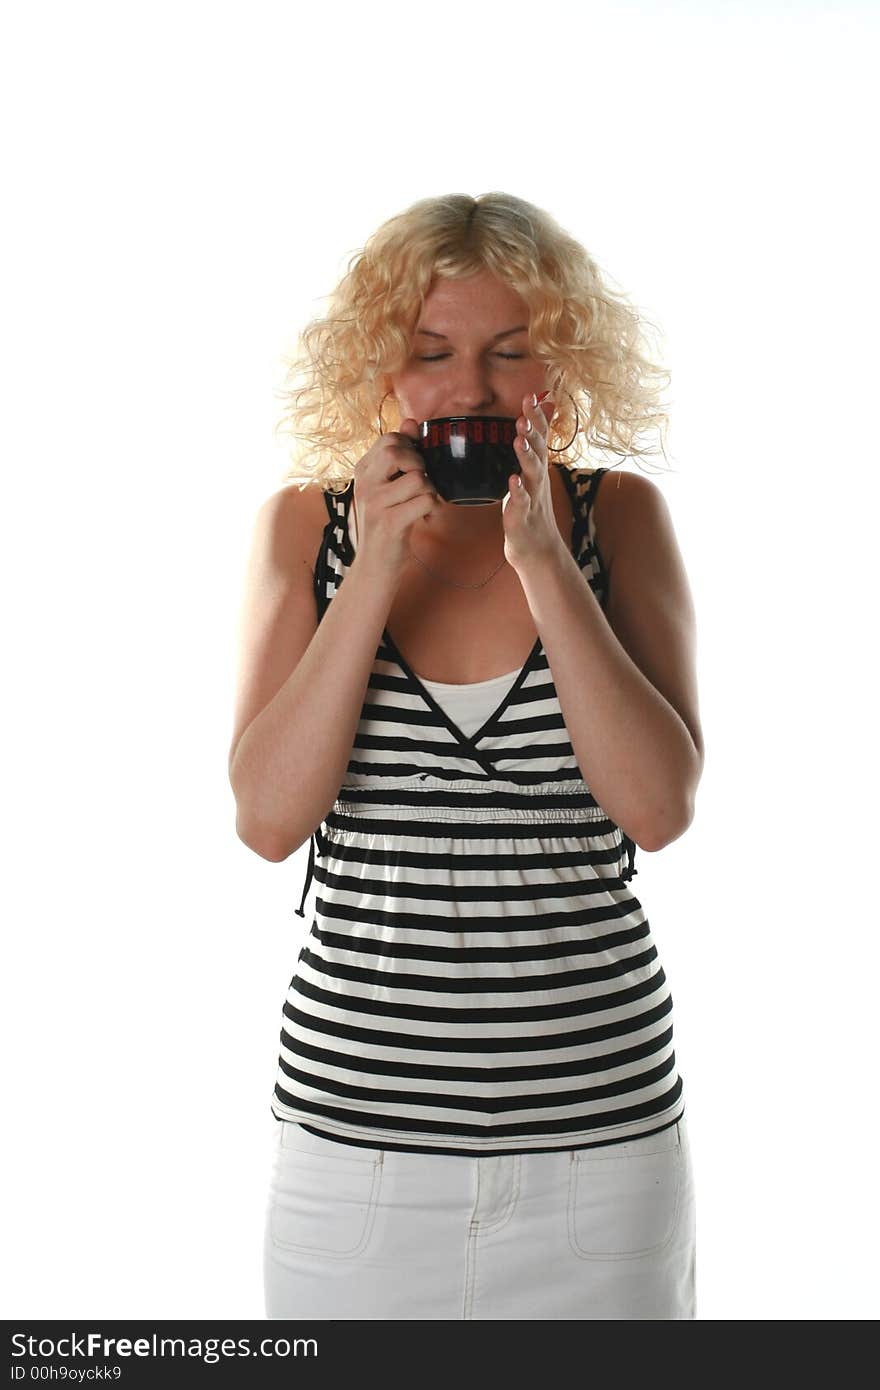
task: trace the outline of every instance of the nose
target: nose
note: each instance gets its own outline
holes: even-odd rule
[[[447,412],[451,415],[470,415],[490,413],[497,404],[497,396],[487,371],[482,368],[463,368],[449,393],[450,408]]]

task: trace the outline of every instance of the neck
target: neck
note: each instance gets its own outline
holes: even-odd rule
[[[429,521],[421,520],[414,525],[410,534],[416,546],[429,546],[431,542],[449,552],[459,551],[464,552],[477,548],[489,551],[494,550],[501,554],[504,540],[504,531],[502,511],[503,499],[496,502],[474,505],[460,505],[442,500]],[[418,553],[426,554],[424,548]],[[551,467],[557,466],[551,461]]]
[[[463,506],[441,500],[440,504],[431,515],[430,521],[421,520],[412,530],[419,533],[419,539],[440,544],[447,550],[500,547],[503,543],[502,501],[484,504]]]

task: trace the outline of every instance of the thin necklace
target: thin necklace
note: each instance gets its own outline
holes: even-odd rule
[[[409,553],[412,559],[416,560],[431,576],[440,582],[462,589],[478,589],[485,586],[499,571],[506,562],[506,557],[503,557],[501,562],[497,568],[484,580],[477,584],[461,584],[440,576],[435,573],[409,549]]]

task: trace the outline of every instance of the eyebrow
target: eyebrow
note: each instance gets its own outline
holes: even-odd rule
[[[513,328],[496,333],[489,341],[496,341],[501,338],[517,333],[527,331],[527,325],[520,325]],[[417,334],[443,339],[448,341],[448,336],[432,330],[424,328],[418,328]]]

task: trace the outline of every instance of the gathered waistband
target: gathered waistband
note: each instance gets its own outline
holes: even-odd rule
[[[596,803],[587,785],[579,778],[518,785],[515,780],[462,778],[446,779],[426,773],[378,781],[374,778],[360,786],[355,783],[344,784],[339,791],[330,814],[406,822],[414,820],[461,823],[491,821],[567,823],[606,820],[608,815]]]
[[[459,806],[432,803],[429,798],[416,797],[405,806],[411,814],[402,816],[399,795],[393,804],[380,802],[368,803],[336,799],[326,821],[333,815],[352,817],[367,820],[397,820],[403,826],[411,826],[413,821],[424,821],[450,823],[490,823],[500,828],[499,822],[560,824],[605,821],[613,828],[612,823],[601,808],[594,806],[525,805],[501,804],[496,799],[483,806],[474,805],[472,794],[468,804]]]
[[[462,828],[486,826],[495,837],[517,833],[516,827],[562,826],[570,828],[572,836],[618,836],[628,862],[621,880],[629,880],[638,872],[634,867],[635,844],[593,799],[588,787],[582,781],[542,783],[520,788],[496,781],[458,780],[453,785],[429,774],[415,778],[393,779],[395,785],[343,787],[322,824],[338,834],[355,828],[354,822],[370,823],[378,834],[417,836],[421,824],[445,824]],[[313,875],[315,851],[323,857],[328,847],[320,826],[310,837],[309,859],[301,904],[295,915],[304,916],[304,906]]]

